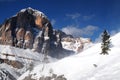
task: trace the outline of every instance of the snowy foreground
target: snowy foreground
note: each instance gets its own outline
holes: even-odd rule
[[[0,59],[4,59],[14,61],[19,61],[23,66],[24,64],[24,66],[20,68],[16,68],[12,66],[5,63],[3,63],[1,64],[0,62],[0,80],[14,80],[18,79],[20,75],[24,73],[29,69],[30,69],[32,63],[32,65],[37,65],[41,63],[43,63],[44,57],[44,55],[33,51],[34,50],[26,49],[22,49],[9,46],[4,45],[0,45]],[[47,55],[49,62],[57,61],[56,60],[55,58],[52,58],[48,56]],[[15,79],[9,79],[7,76],[9,72],[11,76],[12,75]],[[14,66],[18,66],[17,65],[13,63]],[[1,79],[3,75],[4,79]],[[2,72],[6,72],[6,74],[4,73]]]
[[[111,51],[109,51],[109,55],[100,55],[101,49],[101,45],[100,43],[94,44],[95,45],[82,52],[78,54],[67,57],[63,59],[59,60],[58,61],[46,64],[41,64],[35,67],[34,68],[32,71],[28,71],[21,76],[18,80],[22,80],[23,79],[27,76],[32,75],[32,78],[36,80],[40,80],[38,79],[42,76],[50,76],[52,72],[53,73],[59,75],[64,75],[65,78],[67,78],[67,80],[120,80],[120,38],[120,33],[117,34],[111,38],[111,42],[112,46],[111,47]]]

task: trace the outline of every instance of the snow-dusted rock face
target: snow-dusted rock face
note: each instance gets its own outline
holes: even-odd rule
[[[68,37],[64,37],[63,39],[62,37],[62,42],[63,48],[68,50],[72,50],[78,53],[79,52],[80,52],[89,47],[92,45],[92,41],[88,38],[76,38]]]
[[[12,74],[7,71],[7,70],[3,68],[1,69],[0,70],[0,80],[18,80],[13,76],[12,75]]]
[[[0,45],[0,80],[16,80],[18,77],[28,70],[32,70],[32,69],[35,65],[47,62],[51,62],[56,61],[56,59],[49,57],[51,56],[46,56],[43,54],[36,52],[35,52],[30,49],[22,49],[9,46],[5,45]],[[13,79],[6,79],[6,75],[8,77],[8,73],[10,77],[14,77],[16,79],[11,78]],[[3,70],[7,71],[4,75],[2,71],[1,73],[1,69],[5,69]],[[4,77],[5,79],[3,79]]]
[[[62,54],[64,50],[62,47],[61,41],[61,37],[59,32],[57,33],[53,31],[53,28],[48,18],[41,12],[37,10],[30,8],[25,8],[27,9],[23,9],[20,11],[14,16],[8,19],[1,25],[0,30],[0,44],[6,45],[10,45],[15,47],[24,48],[24,49],[28,48],[38,52],[40,52],[44,54],[45,53],[51,56],[56,57],[60,57]],[[61,56],[61,58],[62,57],[64,56]]]

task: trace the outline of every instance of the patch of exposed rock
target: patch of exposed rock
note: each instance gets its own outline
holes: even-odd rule
[[[12,66],[13,67],[19,69],[23,68],[24,66],[21,62],[17,61],[15,61],[7,59],[0,59],[0,63],[5,63]]]
[[[51,76],[43,76],[38,79],[40,80],[67,80],[64,76],[64,75],[51,74],[53,75]],[[33,79],[32,76],[33,75],[30,75],[26,77],[22,80],[35,80],[37,79]]]

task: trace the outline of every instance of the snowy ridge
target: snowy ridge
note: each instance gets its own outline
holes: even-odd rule
[[[41,16],[43,18],[47,18],[47,16],[42,12],[37,10],[30,7],[20,10],[20,12],[25,12],[27,10],[33,10],[33,15],[36,16]]]
[[[120,38],[120,33],[117,34],[111,38],[111,45],[112,43],[111,51],[109,51],[109,55],[100,55],[101,49],[101,45],[100,43],[94,44],[95,45],[82,52],[78,54],[68,57],[67,57],[56,62],[46,64],[45,66],[44,64],[44,70],[43,68],[43,64],[41,64],[37,66],[31,71],[30,72],[28,71],[19,78],[18,80],[23,80],[26,76],[31,75],[33,79],[40,80],[38,79],[42,76],[51,76],[50,71],[52,68],[52,73],[56,74],[61,75],[63,74],[67,79],[68,80],[120,80],[120,75],[119,77],[120,71],[120,53],[120,41],[119,36]]]
[[[40,53],[32,51],[33,50],[27,49],[26,50],[22,49],[13,47],[4,45],[0,45],[0,58],[5,59],[6,59],[6,55],[4,54],[11,55],[15,55],[13,56],[8,56],[7,59],[12,60],[16,60],[21,62],[30,61],[28,60],[32,61],[31,60],[35,61],[42,62],[42,61],[44,57],[44,55]],[[48,57],[50,60],[48,61],[52,61],[52,58],[48,56]],[[22,58],[23,56],[23,60]],[[19,57],[20,57],[20,58],[19,59]],[[53,61],[54,61],[54,60],[53,59]]]

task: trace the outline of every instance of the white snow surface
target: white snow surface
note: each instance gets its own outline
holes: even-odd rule
[[[50,72],[51,68],[52,69],[54,74],[62,75],[63,74],[67,79],[68,80],[120,80],[120,38],[120,33],[117,34],[111,38],[111,43],[112,45],[110,49],[112,50],[110,52],[109,50],[109,55],[100,55],[101,51],[101,43],[97,43],[93,46],[80,53],[67,57],[58,61],[49,63],[47,64],[41,64],[35,67],[32,71],[28,71],[21,76],[18,80],[21,80],[25,78],[26,76],[31,75],[32,75],[32,78],[39,80],[40,77],[44,75],[44,76],[48,76],[51,75]],[[44,67],[42,66],[44,65]]]

